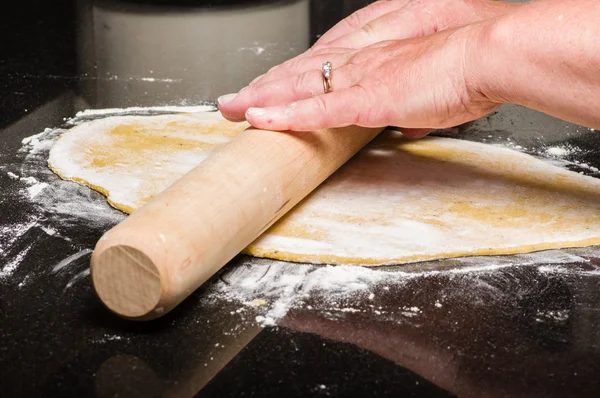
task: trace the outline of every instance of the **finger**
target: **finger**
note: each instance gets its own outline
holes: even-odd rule
[[[338,53],[342,51],[346,51],[346,49],[339,49],[331,48],[332,46],[328,45],[329,42],[361,28],[363,25],[380,16],[404,6],[410,0],[380,0],[365,7],[357,11],[338,23],[321,37],[309,50],[283,63],[272,68],[268,72],[255,78],[249,85],[253,85],[265,77],[265,75],[270,75],[273,71],[278,70],[279,74],[271,78],[280,78],[283,71],[279,70],[281,68],[286,68],[291,62],[295,62],[300,58],[308,57],[318,55],[319,51],[326,50],[329,52]]]
[[[246,120],[255,127],[261,129],[284,131],[288,130],[297,131],[311,131],[326,128],[342,127],[354,124],[366,127],[376,127],[388,125],[381,116],[380,109],[372,109],[372,104],[377,103],[372,100],[373,95],[359,85],[355,85],[345,90],[341,90],[292,103],[286,106],[280,106],[261,108],[249,108],[246,114]]]
[[[435,17],[429,14],[425,8],[404,7],[404,8],[391,12],[373,20],[360,28],[348,34],[330,42],[329,45],[334,47],[353,48],[361,48],[381,41],[406,39],[424,36],[435,32]]]
[[[408,0],[394,0],[390,1],[378,1],[355,12],[338,23],[318,39],[313,48],[319,48],[338,38],[348,34],[363,27],[364,25],[377,18],[385,14],[393,11],[405,5]]]
[[[244,120],[247,109],[251,107],[268,107],[291,103],[324,94],[325,89],[322,71],[312,70],[298,75],[284,78],[253,86],[241,91],[232,101],[219,107],[223,116],[230,120]],[[332,86],[336,91],[351,87],[361,78],[362,74],[354,65],[344,65],[332,73],[331,82]]]
[[[253,79],[249,84],[250,87],[252,85],[260,79],[265,76],[266,72],[265,74],[262,74]]]
[[[295,75],[312,70],[321,69],[323,62],[331,62],[337,65],[345,64],[350,55],[348,49],[340,48],[329,48],[326,50],[308,53],[298,56],[272,68],[265,74],[254,80],[250,85],[263,84],[266,82],[279,79],[286,77]]]
[[[332,63],[334,70],[333,75],[335,76],[336,65],[344,65],[350,56],[345,49],[338,56],[334,52],[313,57],[301,59],[297,59],[294,63],[288,63],[286,67],[278,70],[273,69],[269,72],[261,77],[256,78],[254,83],[242,89],[237,95],[231,94],[218,98],[218,106],[222,113],[232,121],[240,121],[244,120],[237,109],[235,99],[243,95],[246,96],[248,91],[252,92],[252,88],[269,82],[302,74],[311,71],[319,71],[321,74],[323,63],[328,62]]]

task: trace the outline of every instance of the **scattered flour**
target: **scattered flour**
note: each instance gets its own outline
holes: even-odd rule
[[[254,319],[261,325],[273,325],[291,309],[305,305],[307,298],[316,299],[329,311],[341,314],[353,314],[366,311],[385,316],[386,310],[375,306],[376,298],[382,289],[387,291],[417,278],[428,278],[440,274],[491,273],[503,268],[518,265],[545,264],[538,267],[539,272],[569,272],[566,263],[585,262],[585,252],[574,250],[553,250],[523,255],[453,259],[451,269],[439,269],[411,272],[399,267],[371,268],[351,266],[321,266],[254,259],[242,265],[229,267],[209,288],[205,300],[225,300],[236,303],[239,307],[236,314],[252,310],[262,312]],[[35,217],[26,222],[0,226],[0,282],[7,280],[16,270],[32,247],[27,246],[16,254],[12,254],[5,265],[7,249],[14,247],[31,228],[38,227],[50,236],[59,236],[54,226],[74,224],[107,228],[121,221],[126,216],[108,206],[101,195],[77,184],[59,179],[47,167],[48,151],[64,129],[48,129],[24,139],[19,153],[22,158],[22,165],[6,165],[6,174],[18,184],[23,184],[27,187],[17,190],[22,200],[30,202],[35,209]],[[143,114],[213,110],[213,106],[204,105],[188,107],[165,107],[86,110],[66,121],[67,127],[110,115]],[[577,152],[577,148],[559,146],[544,149],[540,156],[560,160],[563,167],[570,163],[562,159]],[[58,273],[80,258],[92,252],[89,248],[69,256],[54,266],[52,272]],[[407,318],[418,318],[424,309],[409,306],[397,309]],[[89,276],[89,268],[74,275],[67,284],[67,289]],[[372,304],[364,308],[354,308],[349,300],[359,298]],[[120,340],[121,336],[107,336],[97,342]],[[28,274],[18,286],[25,286],[31,279]],[[435,300],[434,308],[442,308],[443,304]]]
[[[251,46],[245,47],[241,47],[236,51],[241,52],[251,52],[258,56],[263,56],[268,54],[269,50],[272,46],[276,46],[279,44],[277,43],[260,43],[256,41],[254,42],[253,42]]]
[[[457,259],[451,268],[422,271],[406,271],[398,267],[371,268],[356,266],[324,266],[289,263],[278,261],[259,259],[253,259],[247,264],[232,267],[224,272],[208,291],[207,300],[222,299],[239,304],[241,309],[233,312],[241,313],[250,308],[263,310],[255,318],[256,322],[264,326],[273,326],[291,309],[303,307],[310,309],[306,304],[307,299],[318,300],[320,308],[330,312],[345,313],[370,312],[376,315],[385,315],[386,311],[372,304],[364,308],[355,308],[347,304],[352,302],[375,303],[378,292],[400,287],[413,280],[441,275],[490,274],[505,267],[545,264],[538,267],[541,273],[563,264],[568,271],[567,264],[589,262],[584,257],[561,250],[550,250],[541,252],[509,256],[468,257]],[[415,306],[399,307],[399,313],[408,318],[418,317],[424,310]],[[443,304],[437,301],[433,305],[439,309]]]
[[[90,275],[90,270],[89,268],[80,272],[73,277],[67,284],[65,288],[66,289],[67,289],[71,288],[74,284]]]
[[[596,173],[600,172],[600,169],[596,167],[590,165],[584,162],[580,162],[580,161],[575,160],[571,162],[571,163],[581,168],[586,169],[595,173]]]
[[[93,109],[77,112],[75,118],[68,121],[76,123],[83,121],[91,116],[104,116],[111,115],[134,114],[174,113],[191,112],[202,112],[215,110],[214,105],[199,105],[195,106],[168,106],[146,107],[111,108],[99,109]]]
[[[564,265],[556,264],[554,265],[543,265],[537,268],[537,271],[541,273],[548,274],[570,274],[574,271],[569,267]],[[589,274],[598,273],[594,271],[590,271],[592,272],[586,272]]]
[[[556,157],[558,158],[546,158],[545,160],[549,163],[559,167],[571,169],[575,168],[581,170],[579,173],[581,174],[591,174],[595,175],[600,174],[600,168],[596,167],[584,162],[576,160],[569,160]],[[582,170],[586,170],[586,173],[583,172]]]
[[[29,185],[22,192],[22,196],[30,201],[45,217],[62,224],[80,224],[90,221],[99,226],[107,226],[116,224],[123,219],[124,215],[108,206],[103,200],[99,200],[102,196],[74,183],[61,180],[47,167],[48,152],[55,141],[65,131],[62,129],[46,129],[42,132],[24,139],[23,146],[20,151],[23,157],[23,162],[19,171],[21,181]],[[80,123],[84,121],[77,119],[73,119],[72,123]]]
[[[37,183],[31,186],[26,189],[28,194],[30,198],[34,198],[45,188],[49,186],[49,184],[47,183],[41,182],[43,183]]]
[[[21,148],[21,152],[24,152],[30,155],[38,154],[38,153],[49,150],[53,143],[55,139],[49,140],[48,138],[55,130],[47,128],[45,130],[37,134],[27,137],[22,140],[23,147]]]
[[[256,55],[260,55],[265,52],[265,48],[260,46],[254,46],[252,47],[243,47],[238,50],[239,51],[250,51],[256,54]]]
[[[11,276],[27,254],[31,249],[32,246],[28,246],[28,247],[22,250],[16,255],[6,264],[0,269],[0,281],[7,278]]]
[[[17,183],[12,189],[4,190],[3,194],[30,207],[29,213],[33,215],[28,221],[0,226],[0,282],[7,282],[24,259],[31,246],[14,253],[16,247],[23,247],[27,240],[26,233],[35,227],[50,236],[59,237],[70,242],[71,238],[60,235],[55,228],[74,225],[107,229],[124,219],[125,215],[109,206],[103,196],[75,183],[62,180],[52,173],[47,166],[48,152],[60,135],[65,131],[63,127],[45,129],[22,140],[22,146],[18,151],[19,164],[1,164],[2,170]],[[196,106],[172,106],[95,109],[78,112],[75,117],[65,121],[65,129],[91,120],[117,114],[133,114],[137,115],[169,113],[210,111],[216,108],[212,105],[200,105]],[[92,251],[87,249],[67,258],[54,266],[54,273]],[[84,272],[80,272],[67,284],[68,288],[86,276]],[[24,287],[30,279],[28,274],[18,286]]]
[[[562,146],[553,146],[555,147],[550,147],[545,149],[545,154],[549,156],[556,157],[564,157],[572,153],[572,149]]]
[[[550,164],[560,167],[570,169],[574,167],[595,174],[600,174],[600,168],[591,165],[573,158],[577,155],[584,154],[585,150],[570,144],[562,144],[549,147],[540,147],[542,148],[529,147],[529,148],[516,145],[512,142],[508,141],[496,145],[527,153],[539,157]],[[581,170],[579,174],[585,174]]]
[[[543,311],[537,311],[535,318],[536,322],[544,322],[561,323],[565,323],[569,318],[569,311],[565,310],[547,310]]]
[[[44,226],[40,225],[39,227],[48,235],[53,236],[58,234],[57,230],[51,227]]]
[[[97,344],[101,344],[114,341],[121,341],[126,339],[123,336],[107,334],[104,334],[102,337],[98,338],[92,340],[92,342]]]
[[[22,177],[18,179],[23,182],[30,185],[24,189],[30,199],[32,199],[38,195],[41,191],[50,184],[43,182],[39,182],[35,177],[29,176],[31,177]]]
[[[31,184],[35,184],[39,182],[33,177],[21,177],[20,180],[26,183]]]
[[[52,268],[52,272],[54,273],[59,272],[80,258],[88,254],[92,253],[92,249],[85,249],[78,252],[67,257],[61,261]]]
[[[23,223],[19,223],[9,224],[5,226],[0,227],[0,254],[4,253],[12,246],[24,235],[32,228],[37,225],[37,220],[31,220]]]
[[[177,82],[181,82],[181,79],[163,78],[146,77],[142,77],[138,79],[141,81],[152,82],[174,83]]]
[[[30,275],[26,275],[22,281],[18,284],[18,287],[21,288],[27,285],[28,283],[31,279],[31,275],[29,274]]]

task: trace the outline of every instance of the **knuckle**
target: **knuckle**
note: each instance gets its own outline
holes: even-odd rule
[[[359,111],[355,115],[353,123],[357,125],[361,125],[363,126],[371,120],[372,111],[372,107],[369,100],[370,94],[370,90],[364,87],[364,84],[359,83],[354,86],[357,97],[362,99],[363,106],[359,107]]]
[[[248,106],[260,106],[261,97],[260,92],[262,89],[263,85],[255,85],[251,86],[248,86],[242,89],[237,95],[236,100],[240,101],[240,104],[245,104]]]
[[[362,27],[360,31],[366,36],[369,37],[376,37],[377,35],[378,29],[376,24],[372,22],[369,22]]]
[[[311,55],[316,56],[328,55],[329,54],[331,49],[327,47],[321,47],[314,50],[313,50]]]
[[[333,78],[337,77],[337,81],[342,83],[339,88],[344,88],[353,86],[358,80],[360,70],[352,65],[348,64],[339,68]]]
[[[379,9],[385,9],[389,8],[390,0],[379,0],[370,5],[355,12],[350,15],[344,20],[347,26],[354,30],[358,30],[370,20],[372,19],[373,15],[377,14]]]
[[[356,30],[362,27],[364,18],[363,19],[363,14],[362,10],[359,10],[351,14],[346,18],[344,20],[347,25],[352,29]]]
[[[250,86],[245,89],[245,93],[244,93],[250,103],[257,105],[259,105],[261,97],[260,92],[264,86],[260,85],[258,86]]]
[[[280,70],[280,72],[287,73],[294,73],[300,70],[301,64],[301,60],[297,59],[298,58],[294,58],[292,59],[287,61],[283,64],[282,65],[282,70]]]
[[[361,9],[353,13],[344,19],[345,23],[351,28],[355,30],[359,29],[366,23],[370,20],[378,8],[383,7],[387,8],[389,4],[389,0],[378,0],[371,4],[371,5]]]
[[[311,87],[307,85],[308,80],[307,76],[307,72],[302,74],[298,75],[294,78],[291,89],[292,96],[295,98],[303,98],[306,87]]]
[[[361,99],[360,107],[354,116],[354,124],[367,127],[377,126],[386,121],[381,119],[381,114],[380,107],[375,105],[379,102],[374,100],[376,91],[375,91],[372,83],[370,82],[366,86],[362,81],[353,86],[356,97]]]
[[[314,101],[320,114],[325,115],[323,116],[328,115],[328,107],[327,103],[323,97],[324,96],[318,96],[313,98]]]
[[[365,70],[372,69],[372,65],[378,60],[377,48],[372,48],[370,49],[362,49],[354,52],[349,58],[347,64],[351,65],[358,68],[365,68]]]
[[[237,96],[237,98],[242,98],[247,99],[251,98],[251,92],[253,92],[256,88],[256,86],[247,86],[240,90]]]
[[[295,68],[295,67],[298,63],[298,59],[296,58],[292,58],[272,68],[269,72],[269,74],[273,76],[278,77],[287,73],[288,73]]]

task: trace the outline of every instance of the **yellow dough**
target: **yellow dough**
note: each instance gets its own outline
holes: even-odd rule
[[[600,180],[565,170],[519,152],[484,144],[445,138],[428,138],[416,141],[405,140],[398,132],[385,131],[301,203],[248,247],[245,252],[252,255],[283,260],[320,263],[377,265],[403,263],[470,255],[512,254],[553,248],[584,246],[600,243]],[[211,151],[230,140],[248,124],[224,121],[218,112],[207,113],[148,116],[117,116],[84,123],[66,132],[50,150],[49,165],[60,177],[89,186],[105,194],[112,205],[130,214],[208,156]]]

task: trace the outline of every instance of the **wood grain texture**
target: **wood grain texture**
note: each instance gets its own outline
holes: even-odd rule
[[[343,128],[310,132],[286,133],[248,129],[214,153],[202,163],[107,233],[99,240],[92,257],[91,272],[94,286],[101,300],[112,311],[126,318],[143,320],[157,318],[170,311],[327,178],[382,130],[350,126]]]

